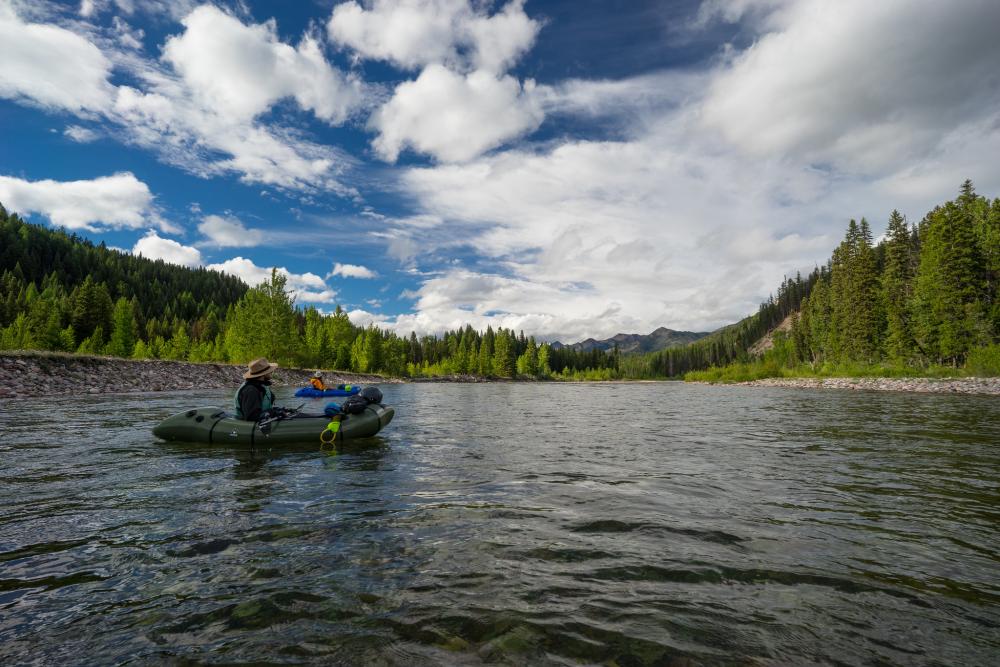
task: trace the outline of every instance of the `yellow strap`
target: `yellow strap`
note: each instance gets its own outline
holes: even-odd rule
[[[335,443],[341,426],[341,418],[338,414],[328,424],[326,428],[320,433],[320,440],[321,444],[320,451],[326,451],[325,446],[330,444],[330,453],[336,453]]]

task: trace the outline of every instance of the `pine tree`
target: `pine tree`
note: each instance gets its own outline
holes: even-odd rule
[[[885,342],[886,351],[890,359],[897,361],[904,361],[913,353],[914,345],[910,321],[910,302],[913,290],[914,268],[914,259],[912,253],[911,234],[903,217],[898,211],[894,210],[890,216],[885,245],[885,265],[881,279],[881,297],[885,311],[887,332]]]
[[[317,368],[322,367],[326,361],[327,351],[327,344],[326,329],[321,315],[315,308],[311,307],[305,310],[304,345],[304,358],[306,365]]]
[[[850,354],[850,342],[848,328],[851,318],[851,268],[853,264],[853,252],[858,231],[855,220],[851,220],[845,240],[834,250],[831,260],[829,300],[829,325],[827,329],[826,347],[828,361],[839,362],[848,358]]]
[[[115,304],[112,319],[112,332],[107,351],[111,355],[119,357],[128,357],[132,354],[136,339],[136,325],[132,303],[121,296]]]
[[[0,349],[31,349],[35,348],[35,342],[28,325],[28,319],[25,313],[22,312],[16,317],[14,322],[0,333]]]
[[[191,349],[191,340],[185,324],[179,322],[176,327],[173,335],[167,345],[166,357],[175,360],[187,360]]]
[[[532,335],[528,340],[526,354],[527,355],[526,370],[527,374],[533,377],[537,376],[539,373],[539,357],[537,343]]]
[[[287,278],[272,268],[270,279],[247,292],[234,309],[232,322],[227,331],[227,348],[232,359],[244,363],[256,357],[266,357],[271,360],[288,362],[295,354],[299,336],[295,320],[294,300],[285,289]]]
[[[499,377],[512,377],[514,373],[514,340],[512,335],[507,330],[499,329],[495,337],[494,343],[493,366],[493,373]]]
[[[984,284],[983,305],[994,334],[1000,334],[1000,199],[994,199],[991,204],[984,198],[975,195],[967,181],[971,196],[965,197],[965,208],[972,218],[979,256],[982,262]]]
[[[796,312],[792,313],[791,318],[791,325],[789,336],[792,346],[792,355],[795,362],[804,362],[810,360],[810,354],[808,342],[808,317],[806,308],[807,304],[804,300],[802,313]]]
[[[76,291],[73,298],[74,303],[71,318],[71,322],[78,336],[82,338],[89,338],[98,326],[106,331],[111,329],[112,303],[106,287],[102,284],[96,284],[88,275],[85,280]]]
[[[921,230],[921,252],[913,299],[915,318],[915,335],[923,350],[935,361],[957,365],[962,362],[970,349],[988,337],[988,325],[982,311],[983,280],[981,270],[982,262],[978,255],[972,223],[967,212],[953,202],[931,211]]]
[[[545,377],[551,376],[552,370],[550,364],[550,353],[551,349],[548,343],[544,343],[539,347],[538,354],[538,364],[539,374]]]
[[[368,372],[369,368],[369,361],[367,355],[367,349],[365,345],[365,340],[367,336],[367,332],[361,331],[355,339],[350,348],[350,369],[359,372]]]
[[[478,363],[478,374],[482,376],[490,376],[494,374],[493,363],[495,335],[491,326],[488,325],[487,330],[483,337],[480,347]]]
[[[851,357],[855,360],[871,363],[875,361],[879,346],[882,316],[880,309],[878,290],[878,271],[871,230],[866,220],[862,218],[855,241],[851,281],[852,311],[850,326],[851,346]]]
[[[364,336],[362,348],[366,367],[363,372],[377,372],[383,368],[383,341],[381,331],[377,329],[374,325],[370,325]]]
[[[829,274],[823,273],[812,289],[808,301],[805,306],[807,313],[809,346],[813,362],[826,360],[830,354],[829,348],[831,316],[829,280]]]

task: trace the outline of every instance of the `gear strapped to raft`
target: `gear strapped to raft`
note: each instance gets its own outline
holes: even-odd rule
[[[293,409],[276,407],[272,408],[263,414],[257,423],[258,429],[265,435],[269,432],[271,423],[291,418],[299,414],[306,403],[302,403],[298,407]]]

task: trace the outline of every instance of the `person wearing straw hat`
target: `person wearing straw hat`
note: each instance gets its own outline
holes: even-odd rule
[[[323,392],[327,388],[323,380],[323,374],[321,371],[317,370],[310,379],[310,383],[313,388]]]
[[[258,358],[249,363],[248,370],[244,374],[244,381],[238,389],[234,398],[235,413],[238,419],[255,422],[259,420],[262,414],[274,407],[274,395],[270,387],[272,374],[278,364],[268,362],[267,358]]]

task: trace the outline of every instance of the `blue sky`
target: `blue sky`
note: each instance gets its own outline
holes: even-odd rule
[[[465,323],[502,325],[565,341],[666,327],[707,331],[747,315],[787,275],[825,261],[850,218],[868,217],[878,233],[894,207],[915,221],[970,177],[984,195],[1000,195],[1000,4],[990,0],[839,2],[817,0],[553,1],[388,0],[200,3],[187,0],[87,0],[73,3],[0,1],[0,202],[31,220],[66,228],[111,246],[181,264],[219,268],[255,283],[274,265],[285,270],[300,302],[329,310],[341,303],[355,321],[433,334]]]

